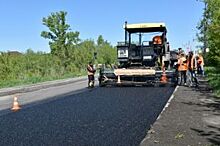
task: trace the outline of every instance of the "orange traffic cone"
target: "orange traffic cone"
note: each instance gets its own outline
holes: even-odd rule
[[[163,72],[161,78],[161,83],[167,83],[167,76],[165,71],[165,67],[163,65]]]
[[[22,108],[20,107],[18,101],[18,99],[15,95],[13,105],[11,109],[13,111],[17,111]]]

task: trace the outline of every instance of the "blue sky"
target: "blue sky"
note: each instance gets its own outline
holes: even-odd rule
[[[0,51],[16,50],[23,52],[29,48],[31,48],[35,51],[43,51],[48,52],[50,51],[48,41],[40,36],[41,31],[47,30],[45,26],[42,25],[42,18],[48,16],[51,12],[64,11],[68,12],[67,19],[67,23],[70,24],[72,30],[80,31],[80,38],[84,40],[87,39],[91,39],[96,40],[99,35],[103,35],[104,39],[108,40],[112,45],[116,45],[116,41],[124,41],[124,32],[122,27],[125,21],[129,23],[158,22],[165,22],[168,30],[168,39],[172,48],[185,47],[188,43],[193,47],[196,42],[193,43],[191,39],[195,38],[196,26],[201,18],[202,17],[203,3],[193,0],[117,0],[51,0],[38,0],[34,1],[30,0],[1,0],[0,3]]]

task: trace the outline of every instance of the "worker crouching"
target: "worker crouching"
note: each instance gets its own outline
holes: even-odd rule
[[[90,88],[94,87],[94,83],[95,77],[94,76],[96,71],[93,66],[92,62],[88,62],[90,63],[87,65],[88,81],[88,88]]]

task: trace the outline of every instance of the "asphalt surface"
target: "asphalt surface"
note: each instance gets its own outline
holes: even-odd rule
[[[53,98],[53,96],[48,99],[40,100],[36,104],[33,102],[27,105],[23,105],[21,110],[17,112],[11,112],[7,109],[3,109],[0,113],[2,112],[5,114],[0,114],[0,146],[6,146],[47,145],[62,145],[81,146],[88,145],[101,146],[110,145],[131,146],[135,146],[139,145],[146,135],[149,128],[155,121],[174,90],[174,87],[112,87],[102,88],[96,87],[92,89],[85,89],[82,85],[81,89],[75,90],[66,94],[61,94]],[[55,93],[59,91],[57,88],[49,92]]]

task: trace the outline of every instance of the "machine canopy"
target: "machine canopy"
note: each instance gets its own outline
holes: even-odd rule
[[[164,32],[168,31],[166,29],[165,23],[140,23],[136,24],[126,24],[123,26],[125,30],[129,32],[129,33],[133,33],[144,32],[142,33],[146,32],[144,33],[150,32],[148,33],[153,32]]]

